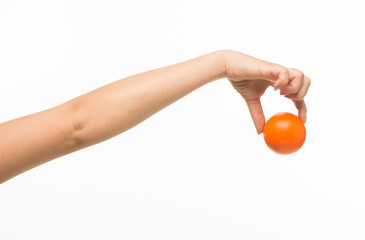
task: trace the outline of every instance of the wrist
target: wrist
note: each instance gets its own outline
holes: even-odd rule
[[[223,68],[222,76],[221,78],[226,78],[228,77],[227,70],[227,66],[231,57],[232,57],[232,54],[236,53],[235,51],[231,50],[219,50],[216,52],[220,59],[221,64]]]
[[[225,78],[227,77],[226,66],[228,56],[229,58],[230,50],[219,50],[212,53],[214,59],[215,67],[214,67],[217,72],[216,73],[216,77],[214,80]]]

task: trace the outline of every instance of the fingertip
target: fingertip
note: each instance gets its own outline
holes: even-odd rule
[[[306,113],[299,113],[299,117],[305,125],[305,122],[306,124],[307,118]]]
[[[257,127],[256,130],[258,135],[259,135],[263,133],[264,123],[263,126]]]
[[[274,89],[277,90],[279,89],[281,84],[280,85],[280,80],[279,80],[275,82],[274,85]]]
[[[284,79],[280,79],[276,81],[274,85],[274,88],[282,90],[281,89],[285,86],[286,86],[287,83],[286,82]]]

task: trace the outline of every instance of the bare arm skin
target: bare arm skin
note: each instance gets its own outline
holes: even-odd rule
[[[303,99],[311,81],[298,70],[286,68],[276,64],[263,61],[238,52],[225,50],[215,52],[177,64],[135,75],[116,81],[53,108],[5,122],[0,125],[0,184],[5,181],[23,172],[56,158],[109,139],[131,128],[172,103],[198,88],[208,83],[218,79],[227,77],[235,89],[240,93],[247,103],[258,134],[262,132],[265,121],[259,99],[269,85],[279,89],[282,94],[293,100],[299,112],[299,116],[304,123],[306,119],[306,109]]]

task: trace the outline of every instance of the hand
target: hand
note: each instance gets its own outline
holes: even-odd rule
[[[309,78],[305,76],[302,72],[296,69],[289,68],[276,64],[260,60],[242,53],[233,51],[227,51],[225,66],[227,77],[233,86],[246,102],[258,134],[262,133],[265,123],[265,118],[261,105],[260,98],[269,86],[272,86],[276,90],[280,89],[280,94],[292,100],[298,110],[298,116],[305,124],[306,120],[307,109],[303,99],[307,92],[311,82]]]

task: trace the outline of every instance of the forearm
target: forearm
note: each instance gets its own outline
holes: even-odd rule
[[[21,173],[37,166],[51,160],[77,150],[77,145],[74,140],[74,130],[71,112],[70,104],[64,104],[42,111],[8,121],[0,124],[0,183],[4,182],[9,179]]]
[[[110,138],[123,132],[131,128],[165,107],[203,85],[219,78],[225,77],[224,51],[218,51],[184,62],[154,70],[128,77],[112,83],[76,98],[71,101],[75,107],[75,125],[78,130],[75,134],[76,141],[80,146],[80,148],[92,145]]]
[[[56,158],[108,139],[125,131],[141,122],[153,114],[192,91],[209,82],[225,76],[224,51],[209,54],[181,63],[128,77],[112,83],[78,97],[56,107],[15,119],[0,124],[0,176],[0,183],[5,181],[23,172]]]

